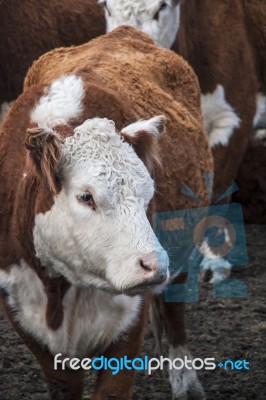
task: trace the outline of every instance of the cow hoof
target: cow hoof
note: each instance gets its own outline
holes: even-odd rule
[[[198,379],[196,371],[192,369],[185,368],[185,367],[179,370],[173,368],[169,370],[169,379],[171,387],[173,400],[204,400],[206,397],[202,386]],[[192,357],[187,348],[182,346],[178,346],[177,348],[173,348],[171,345],[169,353],[169,358],[172,360],[176,359],[180,359],[184,360],[185,356],[186,356],[188,360],[192,360]]]
[[[206,400],[205,394],[203,388],[196,375],[195,370],[193,375],[192,371],[186,372],[179,372],[175,371],[170,378],[170,382],[172,391],[172,400]]]

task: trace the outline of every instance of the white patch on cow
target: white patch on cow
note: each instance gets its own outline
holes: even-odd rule
[[[84,88],[82,79],[75,75],[66,75],[52,82],[50,86],[46,88],[46,92],[44,96],[41,97],[35,108],[32,112],[31,117],[32,122],[43,128],[47,127],[51,128],[57,125],[66,124],[72,119],[78,116],[82,112],[83,108],[82,101],[84,93]]]
[[[226,101],[225,96],[224,89],[222,85],[217,85],[217,87],[213,93],[206,94],[201,96],[201,108],[203,119],[204,128],[209,137],[209,143],[212,148],[217,145],[221,145],[225,146],[228,145],[230,139],[235,129],[239,127],[241,121],[230,104]]]
[[[63,179],[63,188],[55,198],[52,208],[44,214],[38,214],[35,219],[34,242],[36,253],[42,264],[50,269],[52,274],[63,274],[71,283],[85,286],[92,285],[101,288],[122,292],[140,285],[150,286],[167,281],[169,260],[166,251],[162,248],[155,235],[146,216],[147,207],[154,193],[154,183],[146,168],[133,149],[116,131],[114,123],[106,119],[95,118],[86,121],[74,130],[74,135],[65,139],[61,152],[61,164],[59,173]],[[93,196],[95,207],[93,208],[83,203],[78,199],[85,193],[89,193]],[[153,268],[143,268],[142,261],[149,263]]]
[[[254,129],[261,128],[266,128],[266,97],[264,94],[260,93],[258,93],[257,98],[257,103],[256,112],[255,116],[253,120],[253,127]]]
[[[266,129],[259,129],[255,131],[255,137],[260,140],[265,144],[263,145],[266,145],[265,140],[266,142]]]
[[[201,274],[201,280],[205,280],[206,275],[208,270],[212,272],[212,276],[209,282],[212,284],[221,282],[229,277],[231,272],[232,264],[223,258],[217,259],[213,259],[206,257],[204,257],[200,265],[201,271],[200,276]]]
[[[175,369],[169,369],[169,379],[172,391],[173,399],[187,399],[188,392],[193,393],[193,399],[201,399],[205,398],[204,393],[202,386],[197,377],[197,372],[193,369],[187,369],[185,367],[179,370]],[[184,360],[186,356],[189,361],[193,359],[187,347],[181,346],[176,347],[170,346],[169,353],[169,357],[171,361],[178,358]],[[177,364],[179,367],[180,363]]]
[[[3,123],[8,112],[12,104],[12,102],[8,103],[9,102],[4,102],[1,104],[0,111],[0,125],[3,124]]]
[[[115,341],[134,324],[138,316],[142,300],[140,296],[129,297],[124,295],[118,295],[114,296],[92,287],[83,288],[73,286],[69,288],[63,299],[64,318],[61,327],[56,330],[49,329],[46,323],[46,316],[47,298],[43,284],[34,271],[22,260],[20,265],[14,265],[7,271],[0,270],[0,287],[6,290],[8,294],[8,303],[14,312],[14,317],[20,323],[24,330],[32,335],[43,344],[47,345],[52,354],[62,353],[64,356],[81,358],[90,354],[95,350],[101,352],[109,346],[111,342]]]
[[[161,134],[164,128],[165,117],[161,116],[157,116],[147,120],[140,120],[127,126],[127,127],[123,128],[121,132],[127,134],[131,136],[135,136],[138,132],[142,131],[146,131],[153,135],[157,137]]]
[[[222,254],[216,249],[215,254],[212,249],[208,244],[206,240],[202,243],[199,249],[202,255],[203,253],[203,258],[200,265],[201,271],[200,275],[203,280],[205,279],[206,272],[211,271],[212,273],[212,278],[210,279],[210,283],[218,283],[229,277],[231,272],[232,264],[223,257],[225,255],[230,251],[231,251],[234,246],[234,240],[230,235],[230,233],[228,229],[224,227],[223,229],[220,228],[219,234],[224,233],[224,242],[222,248],[227,253]]]
[[[171,48],[175,40],[179,28],[180,20],[180,5],[178,4],[174,5],[171,0],[144,0],[109,0],[105,1],[101,0],[98,2],[105,4],[105,10],[106,26],[107,32],[109,32],[121,25],[127,25],[132,26],[141,30],[148,34],[159,46],[166,48]]]

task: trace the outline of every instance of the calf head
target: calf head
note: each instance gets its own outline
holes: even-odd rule
[[[150,149],[163,129],[164,123],[163,117],[156,117],[145,121],[139,121],[124,128],[121,132],[117,133],[113,122],[103,118],[91,118],[73,130],[74,134],[64,139],[54,129],[36,128],[28,131],[26,144],[30,157],[30,162],[34,164],[40,179],[46,183],[40,187],[48,187],[54,197],[52,206],[48,211],[36,213],[33,232],[33,238],[36,255],[42,265],[49,269],[50,274],[64,275],[70,283],[86,286],[91,285],[117,293],[135,294],[168,280],[168,257],[155,236],[145,213],[154,193],[154,183],[145,164],[150,168],[155,157]]]
[[[102,4],[105,10],[106,26],[107,33],[121,25],[129,25],[139,29],[146,33],[160,46],[166,48],[171,48],[178,32],[180,17],[180,0],[104,0],[100,0],[99,3]]]

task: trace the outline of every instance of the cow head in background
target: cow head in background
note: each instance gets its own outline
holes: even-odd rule
[[[171,48],[178,32],[180,19],[180,0],[99,0],[99,3],[102,4],[105,10],[106,26],[107,33],[121,25],[130,25],[143,31],[149,35],[160,47]]]
[[[29,162],[33,163],[41,180],[45,180],[47,185],[54,194],[54,203],[48,211],[39,213],[35,216],[33,237],[36,254],[42,265],[50,269],[52,273],[64,275],[70,283],[86,286],[90,285],[120,293],[136,294],[148,287],[153,287],[166,281],[168,277],[168,255],[159,243],[146,216],[147,207],[154,194],[154,183],[144,162],[151,167],[152,161],[148,149],[163,130],[164,117],[155,117],[148,120],[139,121],[126,127],[118,134],[112,121],[102,118],[89,119],[75,129],[73,135],[63,140],[56,131],[48,128],[34,128],[28,131],[25,145],[29,151]],[[142,161],[137,154],[142,152],[146,145],[146,156]]]

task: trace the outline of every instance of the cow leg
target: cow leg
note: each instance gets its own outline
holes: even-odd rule
[[[219,205],[229,203],[234,189],[232,186],[235,180],[242,160],[244,156],[248,143],[248,134],[246,126],[242,126],[238,129],[236,129],[232,135],[228,144],[224,145],[219,144],[212,148],[214,159],[214,174],[213,197],[213,205],[215,208],[216,201],[226,192],[226,196],[223,200],[218,202]],[[229,277],[230,275],[232,264],[222,257],[215,259],[206,255],[201,262],[201,278],[212,283],[217,283]],[[232,237],[228,237],[228,245],[230,242]],[[228,208],[228,212],[230,212],[230,205]],[[225,227],[220,227],[225,231]],[[211,249],[209,252],[212,253]],[[230,189],[232,187],[232,192]]]
[[[50,395],[51,400],[81,400],[83,392],[83,373],[80,369],[76,371],[66,368],[62,371],[60,363],[57,367],[57,370],[54,369],[54,358],[49,351],[44,349],[36,342],[30,339],[30,343],[23,338],[29,348],[33,353],[39,362],[46,378]]]
[[[51,400],[81,400],[83,392],[83,372],[80,370],[75,371],[67,368],[63,371],[60,363],[55,371],[54,367],[54,357],[45,347],[40,345],[37,341],[23,330],[18,322],[14,318],[13,313],[7,305],[5,294],[4,297],[4,304],[7,315],[15,329],[23,340],[25,344],[31,351],[37,359],[47,380]],[[0,301],[3,294],[4,293],[0,293]]]
[[[243,133],[243,129],[237,129],[234,133],[230,140],[229,144],[226,146],[218,145],[212,148],[212,152],[214,157],[214,177],[213,198],[214,205],[219,197],[223,195],[230,187],[234,182],[241,163],[247,148],[248,144],[249,137],[245,131],[245,129]],[[230,194],[228,198],[230,201]]]
[[[178,358],[184,359],[185,355],[191,361],[192,357],[188,349],[185,328],[185,303],[179,302],[166,302],[162,294],[160,296],[160,304],[161,312],[163,316],[166,334],[170,346],[169,353],[169,358],[172,360]],[[169,378],[173,396],[173,399],[180,400],[201,400],[205,398],[204,391],[201,384],[198,379],[196,371],[193,369],[187,369],[185,367],[179,370],[173,369],[169,371]]]
[[[83,391],[83,376],[81,372],[77,373],[75,370],[75,374],[71,373],[74,372],[69,370],[67,371],[61,371],[65,374],[60,374],[56,376],[46,376],[51,400],[81,400]]]
[[[249,133],[251,132],[256,101],[255,94],[256,90],[254,85],[247,89],[239,87],[240,93],[249,100],[248,102],[241,99],[239,103],[239,97],[234,98],[222,85],[218,84],[212,93],[202,94],[201,99],[201,106],[204,128],[208,136],[210,145],[214,158],[214,178],[213,197],[214,201],[222,195],[230,186],[233,182],[235,178],[248,144]]]
[[[99,374],[95,391],[93,396],[93,400],[127,400],[131,399],[134,374],[134,370],[126,370],[124,369],[114,376],[111,370],[101,370]],[[138,356],[143,340],[147,321],[148,307],[150,303],[150,298],[147,297],[140,312],[139,318],[126,334],[116,343],[110,346],[104,355],[107,358],[122,358],[125,356],[131,360]]]
[[[253,118],[255,114],[256,96],[256,82],[248,79],[249,87],[239,84],[239,94],[225,89],[220,83],[213,92],[201,96],[201,104],[204,126],[205,130],[209,137],[209,141],[214,159],[213,206],[218,200],[218,204],[225,203],[229,203],[234,189],[230,189],[235,180],[248,145],[249,135],[252,129]],[[211,272],[212,276],[212,282],[218,282],[226,278],[230,275],[231,265],[221,257],[219,261],[213,261],[211,258],[205,257],[201,265],[203,272],[202,276],[206,278]]]

